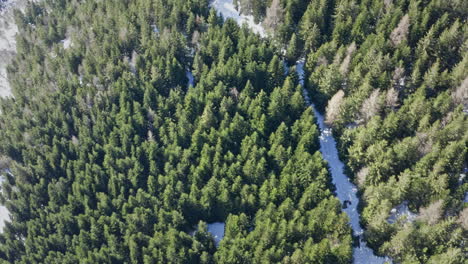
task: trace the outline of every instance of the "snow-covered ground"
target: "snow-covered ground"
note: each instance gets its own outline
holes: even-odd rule
[[[224,18],[231,18],[235,20],[239,25],[246,23],[248,27],[252,29],[252,31],[259,34],[260,36],[265,37],[266,33],[264,29],[260,24],[255,24],[253,16],[249,15],[250,16],[241,15],[235,8],[232,0],[213,0],[210,5],[216,10],[223,15]]]
[[[0,11],[0,97],[7,97],[11,96],[11,89],[7,77],[7,66],[10,62],[16,51],[16,41],[15,37],[18,29],[14,21],[13,10],[18,9],[22,10],[24,8],[26,1],[24,0],[10,0],[3,3],[3,7]],[[10,220],[9,213],[6,207],[0,205],[0,232],[4,230],[5,222]],[[4,180],[0,179],[0,183]]]
[[[359,245],[353,249],[353,253],[354,263],[359,264],[365,263],[368,264],[378,264],[392,261],[388,258],[375,256],[371,248],[367,247],[366,242],[362,239],[363,229],[359,222],[360,215],[357,209],[359,201],[357,194],[357,188],[344,173],[344,164],[339,160],[338,151],[336,147],[336,142],[332,135],[331,130],[324,122],[324,117],[316,110],[315,106],[311,101],[306,90],[304,90],[304,95],[306,103],[312,107],[321,132],[320,139],[320,152],[329,165],[334,185],[336,186],[336,193],[338,198],[342,204],[347,204],[347,206],[344,210],[348,215],[350,219],[350,223],[353,230],[354,235],[359,237]],[[300,80],[300,84],[304,86],[304,59],[297,61],[296,67]]]
[[[221,222],[216,222],[212,223],[208,223],[207,226],[207,231],[212,235],[214,239],[215,245],[217,248],[219,245],[219,244],[224,237],[225,229],[225,223]],[[194,236],[196,234],[197,230],[195,228],[188,233],[190,236]]]
[[[18,7],[19,3],[16,3],[19,1],[8,1],[0,12],[0,97],[6,97],[11,96],[11,89],[7,79],[7,73],[6,68],[11,59],[16,51],[16,43],[15,36],[18,30],[17,26],[14,22],[13,9]]]
[[[398,221],[396,220],[401,220],[405,222],[412,222],[417,218],[418,214],[414,213],[409,210],[408,203],[409,202],[405,201],[404,202],[397,206],[391,210],[390,215],[387,219],[388,224],[389,223],[394,223]]]
[[[216,222],[214,223],[208,224],[208,232],[212,234],[216,247],[218,247],[221,240],[223,239],[225,230],[225,223],[220,222]]]

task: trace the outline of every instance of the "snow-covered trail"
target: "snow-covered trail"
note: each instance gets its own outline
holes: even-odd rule
[[[318,112],[315,106],[311,101],[306,90],[304,90],[304,97],[307,104],[312,107],[321,133],[320,136],[320,152],[329,165],[333,183],[336,187],[336,194],[341,203],[347,205],[344,210],[350,218],[350,222],[354,235],[359,237],[359,245],[353,249],[353,253],[354,263],[359,264],[379,264],[389,262],[392,260],[387,257],[377,257],[373,252],[366,244],[362,237],[364,231],[359,222],[360,216],[359,212],[357,209],[359,201],[357,194],[357,188],[344,173],[344,164],[339,160],[338,151],[336,147],[336,142],[331,132],[331,129],[325,124],[323,115]],[[303,59],[296,62],[296,68],[302,87],[304,84],[304,61]]]

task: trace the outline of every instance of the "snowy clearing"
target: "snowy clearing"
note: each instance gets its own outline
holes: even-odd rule
[[[231,18],[235,20],[239,25],[243,25],[245,22],[252,31],[258,34],[262,37],[265,37],[266,35],[265,29],[261,25],[254,22],[253,16],[241,15],[235,8],[232,0],[215,0],[209,5],[223,15],[224,18]]]

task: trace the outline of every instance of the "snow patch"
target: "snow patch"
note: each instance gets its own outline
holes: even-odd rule
[[[158,28],[155,24],[152,24],[151,27],[154,33],[159,34],[160,32]]]
[[[67,49],[72,46],[71,38],[69,37],[66,38],[60,41],[63,45],[64,49]]]
[[[398,222],[396,221],[401,220],[405,223],[410,223],[414,221],[418,215],[410,211],[408,205],[408,201],[404,201],[404,202],[394,208],[390,211],[390,216],[387,218],[387,222],[392,224]]]
[[[6,69],[16,51],[16,41],[15,37],[18,29],[15,23],[14,25],[13,9],[15,6],[15,2],[7,2],[4,7],[0,12],[0,97],[7,97],[11,96],[11,88],[8,81]]]
[[[216,247],[218,247],[221,240],[223,239],[225,230],[225,223],[221,222],[216,222],[207,225],[208,227],[208,232],[212,234]]]
[[[256,24],[252,15],[247,16],[245,15],[241,15],[235,8],[232,0],[215,0],[209,5],[222,14],[225,19],[230,18],[234,19],[239,25],[246,23],[250,29],[254,32],[258,34],[262,37],[266,37],[266,32],[264,28],[260,24]]]
[[[215,245],[217,248],[219,245],[219,244],[224,237],[225,229],[225,223],[221,222],[216,222],[212,223],[208,223],[207,226],[207,231],[211,234],[214,239]],[[191,236],[194,236],[198,230],[194,229],[190,231],[187,233]]]
[[[194,77],[191,71],[187,69],[186,70],[186,76],[188,80],[188,82],[187,86],[190,87],[190,86],[194,87]]]
[[[8,210],[5,206],[1,205],[0,206],[0,232],[3,232],[3,229],[5,225],[5,221],[10,221],[9,211]],[[0,177],[0,185],[3,183],[4,179],[3,177]],[[5,172],[10,173],[12,173],[8,170]]]

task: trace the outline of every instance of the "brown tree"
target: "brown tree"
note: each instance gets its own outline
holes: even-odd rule
[[[266,12],[266,16],[263,22],[264,27],[271,33],[275,32],[277,28],[283,20],[284,14],[284,9],[282,8],[279,0],[273,0],[270,6],[271,7],[268,7]]]
[[[331,127],[338,117],[340,113],[340,109],[341,105],[342,104],[344,99],[344,95],[345,95],[343,90],[339,90],[329,101],[326,110],[326,114],[325,123]]]
[[[365,100],[362,105],[360,111],[360,115],[361,119],[358,121],[365,123],[366,123],[374,116],[379,113],[379,112],[381,108],[381,104],[379,99],[380,95],[380,89],[376,89],[371,93],[370,97]]]
[[[438,223],[442,216],[443,208],[443,200],[439,200],[435,202],[424,208],[420,208],[420,214],[417,219],[419,219],[426,222],[430,225],[434,225]]]
[[[392,32],[390,36],[390,39],[395,46],[399,45],[402,42],[407,39],[407,34],[408,36],[410,22],[408,14],[404,15],[406,16],[403,16],[398,25]]]

